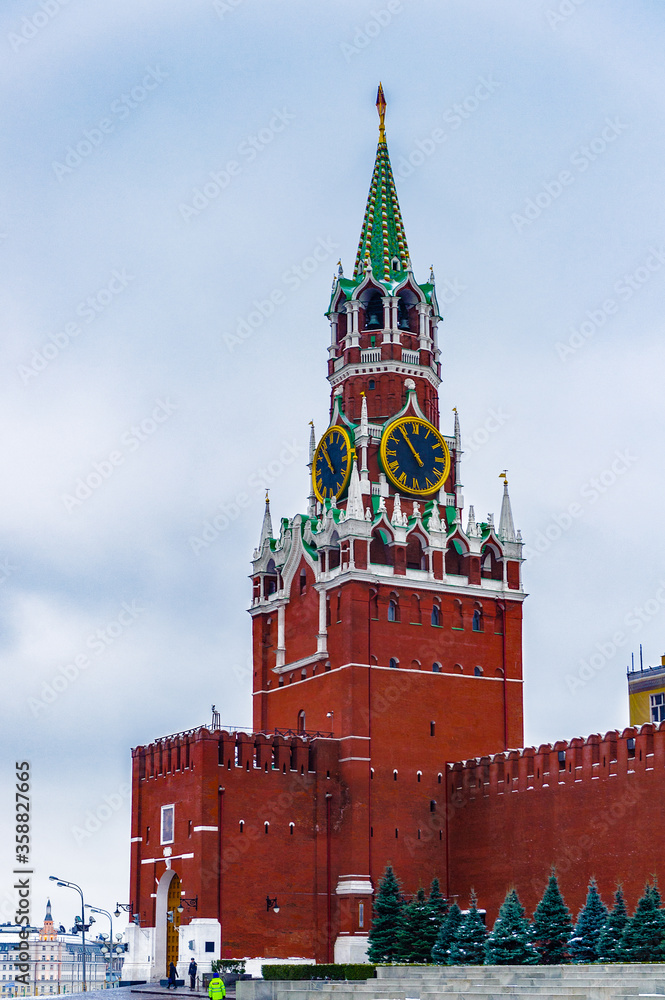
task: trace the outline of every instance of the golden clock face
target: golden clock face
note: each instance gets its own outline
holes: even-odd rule
[[[339,426],[332,426],[326,431],[319,443],[315,453],[312,469],[313,485],[316,496],[322,502],[326,499],[339,498],[345,489],[349,480],[351,469],[352,448],[349,436],[345,429]]]
[[[421,418],[406,416],[393,421],[385,430],[381,440],[380,456],[385,473],[398,490],[419,496],[427,496],[436,492],[443,486],[450,469],[450,452],[444,439],[431,423]]]

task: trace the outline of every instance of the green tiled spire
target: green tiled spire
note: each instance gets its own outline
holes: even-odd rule
[[[406,270],[409,254],[392,170],[386,141],[384,124],[386,104],[381,83],[378,89],[376,104],[380,121],[379,139],[375,162],[354,270],[354,277],[358,277],[369,252],[374,275],[381,280],[390,280],[397,272]],[[392,264],[396,257],[400,265],[393,269]]]

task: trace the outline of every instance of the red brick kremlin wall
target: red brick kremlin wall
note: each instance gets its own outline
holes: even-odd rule
[[[665,836],[665,723],[586,737],[454,764],[448,773],[450,893],[459,894],[460,905],[466,905],[472,886],[492,923],[508,888],[514,886],[530,915],[542,895],[551,866],[555,864],[564,898],[575,917],[585,901],[588,879],[595,875],[602,898],[610,905],[617,882],[621,880],[631,911],[644,891],[645,880],[656,877],[665,888],[665,859],[661,848]]]

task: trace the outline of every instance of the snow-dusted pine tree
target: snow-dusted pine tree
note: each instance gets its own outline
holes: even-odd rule
[[[433,917],[436,922],[437,930],[448,911],[449,907],[447,901],[440,891],[440,886],[439,879],[435,877],[431,883],[428,900],[428,904]]]
[[[400,885],[390,864],[386,869],[379,885],[377,894],[374,904],[373,922],[368,935],[368,955],[370,962],[390,962],[396,960],[397,948],[397,936],[401,921],[401,913],[404,906],[404,901]]]
[[[432,960],[435,964],[444,965],[449,963],[451,945],[457,934],[458,930],[463,918],[458,904],[454,902],[448,911],[440,926],[434,946],[431,953]]]
[[[569,951],[573,962],[577,964],[586,964],[598,961],[599,957],[599,940],[608,918],[608,911],[598,892],[595,877],[589,881],[586,903],[580,912],[571,938],[569,942]]]
[[[572,930],[571,916],[561,894],[555,872],[552,871],[545,892],[534,913],[532,928],[532,940],[540,957],[540,964],[549,965],[565,963],[569,961],[567,946]]]
[[[598,955],[601,962],[622,962],[621,940],[629,918],[621,885],[618,885],[614,897],[614,906],[608,917],[607,922],[600,935],[598,946]]]
[[[665,916],[660,908],[660,894],[656,886],[647,883],[644,894],[639,901],[632,917],[627,923],[620,943],[621,961],[648,963],[663,960],[663,950],[665,935]]]
[[[470,908],[464,915],[457,932],[451,943],[448,965],[484,965],[485,947],[487,931],[477,908],[477,898],[472,889]]]
[[[509,965],[534,964],[538,962],[538,955],[530,939],[530,926],[515,889],[510,889],[506,896],[494,926],[487,939],[485,946],[485,964]]]

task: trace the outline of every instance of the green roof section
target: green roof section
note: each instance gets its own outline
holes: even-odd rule
[[[379,139],[373,173],[364,217],[354,270],[354,278],[358,278],[364,269],[366,259],[369,254],[374,276],[385,281],[394,280],[397,273],[406,271],[409,255],[407,243],[385,136],[384,122],[386,105],[382,87],[380,83],[376,103],[380,121]],[[392,266],[396,258],[398,267]]]

